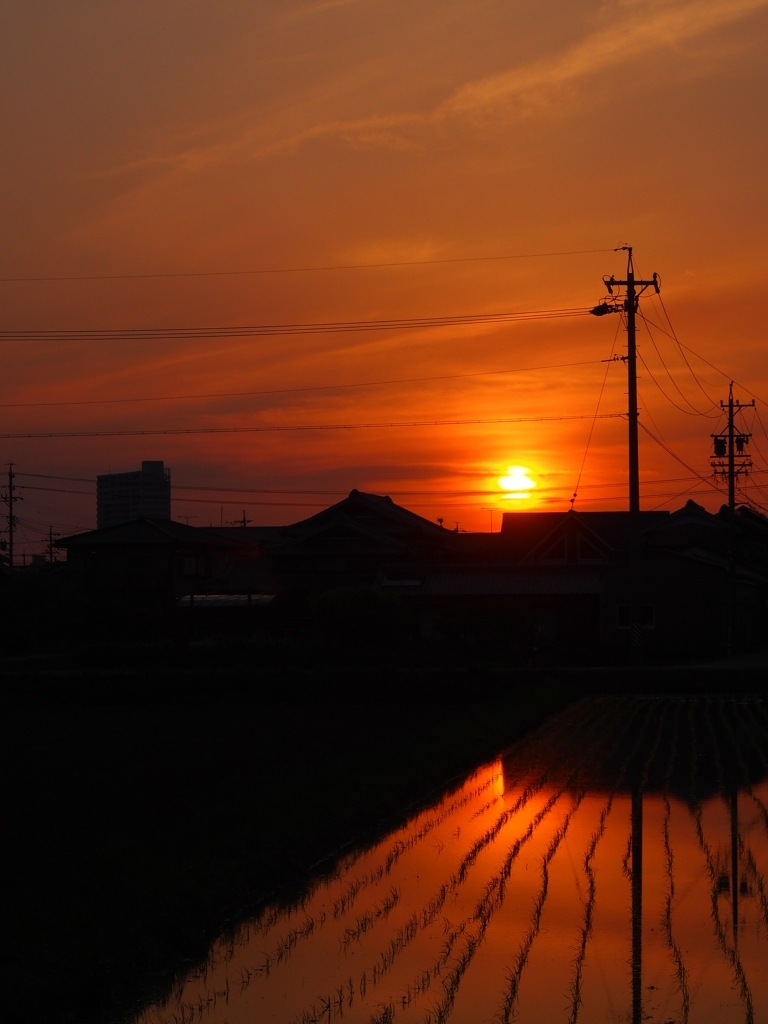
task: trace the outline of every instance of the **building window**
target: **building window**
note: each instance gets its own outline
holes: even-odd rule
[[[616,608],[616,625],[618,629],[630,629],[632,622],[632,607],[629,605],[618,605]],[[642,629],[655,629],[655,606],[649,605],[645,605],[639,607],[640,623]]]

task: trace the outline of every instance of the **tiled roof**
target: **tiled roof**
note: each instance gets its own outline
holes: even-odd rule
[[[353,489],[345,499],[290,527],[291,531],[301,532],[322,527],[327,520],[334,518],[341,512],[351,516],[373,516],[381,522],[387,522],[397,529],[434,535],[439,537],[449,533],[437,524],[393,502],[390,497],[366,493]]]
[[[502,519],[501,534],[510,554],[514,552],[522,558],[532,550],[560,526],[566,524],[571,519],[599,538],[613,550],[621,550],[625,548],[630,537],[633,524],[632,514],[628,512],[578,512],[569,510],[564,512],[505,512]],[[669,511],[653,511],[639,513],[640,531],[644,532],[657,527],[669,520]]]
[[[169,520],[141,518],[129,522],[90,531],[61,538],[56,542],[58,547],[145,545],[167,545],[180,544],[194,546],[238,546],[238,541],[217,534],[205,528],[195,527]]]

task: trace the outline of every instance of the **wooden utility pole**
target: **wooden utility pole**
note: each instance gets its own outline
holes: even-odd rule
[[[751,438],[751,433],[736,431],[735,414],[745,408],[755,407],[755,400],[744,404],[733,398],[733,384],[731,380],[727,403],[720,400],[720,407],[727,415],[726,425],[720,433],[711,435],[714,449],[711,461],[714,476],[726,479],[728,486],[728,569],[725,626],[725,641],[726,653],[732,654],[734,643],[736,580],[736,483],[739,476],[748,474],[752,466],[751,459],[745,450]]]
[[[629,573],[630,605],[630,652],[633,663],[640,663],[642,654],[642,611],[640,599],[640,518],[639,447],[638,422],[636,319],[640,297],[649,288],[653,288],[656,293],[660,291],[658,275],[654,273],[651,279],[645,280],[635,277],[632,246],[621,246],[616,251],[627,251],[627,271],[625,280],[617,279],[612,275],[602,279],[611,298],[603,301],[591,310],[592,315],[600,316],[610,313],[622,313],[625,317],[627,336],[627,354],[621,359],[627,362],[628,380],[628,451],[630,530]],[[614,296],[614,288],[625,288],[624,297]]]
[[[614,296],[614,288],[626,288],[624,300],[604,301],[590,311],[597,316],[613,312],[624,313],[626,318],[627,350],[626,360],[628,375],[628,436],[629,502],[630,512],[640,512],[639,456],[637,377],[636,318],[640,296],[651,286],[657,294],[660,290],[658,276],[655,272],[651,280],[636,279],[633,261],[633,250],[631,246],[622,246],[618,251],[626,251],[628,255],[626,280],[617,279],[612,275],[603,279],[609,294]]]
[[[55,553],[54,546],[54,538],[60,536],[59,532],[54,532],[51,524],[49,528],[47,551],[50,565],[54,565],[54,557]]]
[[[8,561],[11,574],[13,573],[14,563],[14,540],[15,518],[13,509],[14,503],[18,499],[13,491],[15,490],[14,483],[15,475],[13,471],[14,462],[8,463],[8,478],[7,493],[2,497],[8,507],[8,513],[7,517],[8,527]]]

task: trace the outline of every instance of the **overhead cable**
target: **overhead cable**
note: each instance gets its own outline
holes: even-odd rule
[[[696,415],[709,418],[716,418],[711,415],[711,410],[717,407],[717,403],[713,402],[708,410],[704,411],[700,410],[689,400],[680,387],[669,369],[662,355],[651,330],[651,322],[645,317],[641,315],[641,319],[645,325],[646,330],[656,353],[671,383],[682,399],[689,407],[691,411],[686,410],[680,406],[670,398],[666,394],[655,379],[654,381],[667,399],[681,411],[687,415]],[[642,360],[649,373],[651,372],[644,360]]]
[[[561,416],[543,416],[479,419],[460,419],[417,421],[393,421],[370,423],[314,424],[300,425],[272,425],[244,427],[172,428],[111,430],[17,432],[0,433],[1,439],[26,439],[90,437],[226,434],[273,432],[319,431],[392,428],[413,428],[435,426],[503,424],[537,422],[571,421],[592,418],[584,415],[565,415]],[[605,419],[626,417],[626,413],[604,413],[597,418]]]
[[[610,252],[615,250],[608,248],[594,249],[466,257],[456,257],[416,260],[299,267],[246,269],[223,271],[168,272],[102,275],[36,276],[0,277],[1,283],[101,281],[187,278],[269,275],[405,267],[474,262],[486,262],[588,254]]]
[[[607,381],[607,377],[612,363],[618,334],[622,324],[621,318],[617,324],[601,385],[584,452],[575,487],[570,502],[572,510],[578,496],[578,492],[599,411],[600,406]]]
[[[350,489],[298,489],[276,488],[180,484],[173,482],[173,494],[180,490],[196,492],[212,492],[216,494],[237,494],[304,495],[337,496],[346,497]],[[410,490],[391,489],[388,485],[382,489],[392,496],[458,496],[483,498],[494,495],[503,498],[503,493],[496,490],[481,490],[465,491],[445,489],[441,490],[430,489]],[[93,485],[97,482],[95,477],[77,477],[16,471],[16,478],[49,480],[73,483],[84,483]],[[644,486],[675,483],[683,483],[692,479],[699,481],[699,476],[645,479],[641,481]],[[596,488],[610,486],[609,483],[584,485],[585,487]],[[751,475],[768,473],[768,469],[753,469]],[[93,491],[79,492],[61,489],[60,493],[76,493],[93,494]],[[19,484],[20,488],[31,489],[31,485]],[[50,488],[58,492],[59,488]],[[552,490],[563,490],[559,487]]]
[[[249,397],[348,389],[395,385],[399,384],[443,381],[526,372],[558,368],[563,368],[595,364],[598,360],[584,360],[582,361],[485,371],[461,374],[439,375],[375,381],[249,391],[159,396],[61,401],[0,403],[0,408],[49,407],[137,403],[237,397]]]
[[[656,378],[639,350],[638,349],[637,355],[655,385],[664,397],[670,404],[683,413],[690,416],[697,415],[708,418],[717,418],[720,414],[712,416],[708,413],[703,413],[698,411],[690,412],[681,406],[672,398],[667,393]]]
[[[558,309],[495,313],[365,320],[296,323],[170,328],[68,329],[0,330],[0,341],[45,342],[196,340],[212,340],[225,338],[291,336],[318,334],[437,328],[565,318],[588,315],[588,307],[573,307]]]
[[[713,489],[721,493],[724,493],[720,487],[712,481],[698,472],[689,465],[671,449],[669,445],[654,434],[640,421],[638,421],[640,426],[648,436],[674,459],[691,473]]]
[[[711,397],[703,386],[693,369],[683,350],[684,346],[680,342],[660,292],[659,291],[658,296],[659,301],[671,333],[686,364],[694,380],[699,388],[705,396],[714,406],[718,403]]]

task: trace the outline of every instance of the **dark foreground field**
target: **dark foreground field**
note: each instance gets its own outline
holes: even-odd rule
[[[269,900],[291,900],[340,853],[373,840],[575,698],[590,693],[765,692],[767,674],[762,665],[701,668],[498,670],[397,669],[380,665],[279,672],[245,662],[218,672],[203,662],[151,672],[145,664],[114,672],[58,668],[42,671],[27,662],[7,663],[1,675],[3,805],[8,865],[4,877],[3,1020],[108,1024],[128,1019],[143,1005],[166,994],[175,979],[204,957],[211,941]]]
[[[566,703],[576,691],[571,682],[474,679],[471,674],[402,677],[390,688],[386,678],[357,670],[338,687],[330,676],[271,681],[246,672],[223,688],[208,681],[179,681],[168,691],[157,677],[136,688],[133,681],[101,677],[35,680],[21,672],[7,675],[2,735],[6,848],[11,860],[5,876],[3,1019],[105,1024],[126,1019],[143,1004],[166,992],[176,976],[204,956],[211,940],[269,898],[289,899],[343,850],[373,838]]]

